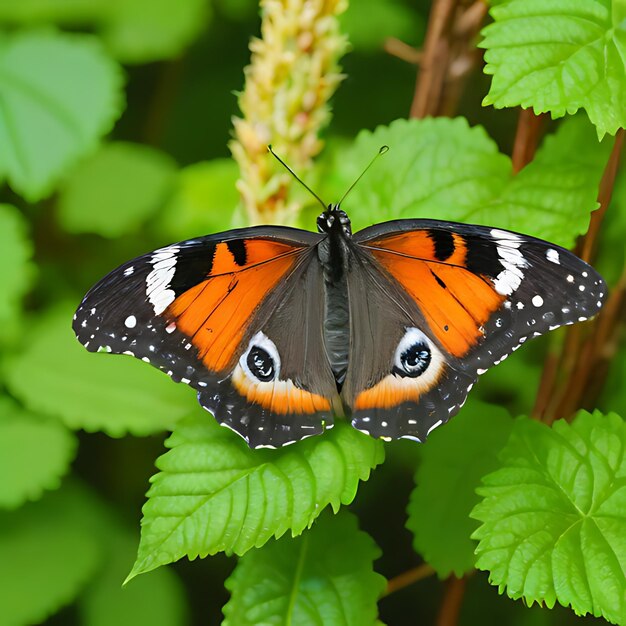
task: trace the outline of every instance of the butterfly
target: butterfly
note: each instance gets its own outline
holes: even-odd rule
[[[238,229],[176,243],[148,253],[118,267],[87,292],[74,317],[73,330],[87,350],[132,355],[166,372],[173,380],[196,388],[199,402],[221,424],[235,431],[253,448],[284,446],[331,429],[336,418],[347,418],[355,429],[384,440],[403,438],[419,441],[458,412],[478,377],[529,340],[557,327],[588,319],[602,308],[607,286],[597,271],[566,249],[533,237],[489,227],[425,219],[396,220],[371,226],[353,234],[349,217],[338,205],[328,205],[317,220],[317,233],[282,226],[260,226]]]

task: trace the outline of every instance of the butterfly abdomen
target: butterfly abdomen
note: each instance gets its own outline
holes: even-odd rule
[[[350,322],[346,272],[348,271],[349,246],[347,233],[338,228],[332,228],[327,233],[327,237],[318,244],[318,257],[322,268],[324,279],[324,303],[325,301],[323,332],[326,351],[337,386],[339,392],[344,381],[348,365],[349,352]]]

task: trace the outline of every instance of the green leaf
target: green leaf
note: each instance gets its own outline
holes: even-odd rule
[[[484,39],[480,46],[485,48],[486,74],[493,74],[491,89],[482,104],[492,104],[498,108],[515,106],[532,107],[536,113],[550,112],[553,118],[571,114],[583,107],[596,128],[599,138],[606,133],[613,134],[626,124],[626,111],[622,103],[626,100],[626,25],[621,0],[513,0],[491,9],[494,22],[483,30]]]
[[[69,428],[81,428],[91,432],[102,430],[112,436],[121,436],[128,432],[137,435],[145,435],[171,428],[178,419],[189,412],[196,404],[193,390],[183,385],[178,385],[152,367],[134,358],[102,353],[89,353],[77,341],[71,328],[73,307],[62,305],[42,315],[29,329],[29,335],[22,353],[7,360],[6,376],[9,389],[29,410],[60,418]]]
[[[365,626],[378,623],[376,600],[385,587],[385,579],[373,571],[372,562],[380,556],[380,551],[367,533],[359,532],[356,517],[344,511],[335,516],[323,515],[311,529],[296,539],[285,538],[248,553],[240,561],[225,586],[233,595],[224,608],[224,626],[242,626],[262,624],[297,624],[303,626],[325,624],[340,626]]]
[[[50,23],[79,26],[94,19],[102,13],[107,5],[107,0],[56,0],[52,2],[48,0],[21,0],[17,3],[13,0],[0,0],[0,23],[18,26],[29,26]]]
[[[490,582],[515,599],[522,597],[530,604],[540,602],[552,607],[556,601],[580,614],[592,613],[614,623],[623,623],[626,616],[626,463],[626,423],[617,415],[589,414],[581,411],[571,425],[563,421],[556,422],[552,429],[538,422],[522,419],[516,423],[509,441],[501,455],[501,468],[485,477],[478,492],[483,498],[471,515],[483,523],[473,536],[479,540],[477,568],[490,571]]]
[[[420,13],[416,10],[395,0],[362,0],[358,3],[350,4],[347,11],[340,16],[341,30],[347,34],[351,47],[358,51],[375,52],[379,51],[387,38],[394,37],[407,42],[421,42],[424,31],[424,22]],[[376,28],[372,28],[372,24],[376,24]]]
[[[477,208],[486,204],[504,190],[511,173],[510,159],[498,152],[496,144],[488,136],[482,127],[470,127],[464,118],[421,120],[396,120],[386,127],[381,125],[374,132],[362,131],[342,160],[341,175],[343,179],[341,187],[345,189],[355,180],[369,160],[377,153],[382,145],[388,145],[391,149],[380,158],[351,192],[344,206],[352,218],[354,230],[379,222],[393,219],[427,217],[445,220],[461,220]]]
[[[124,63],[143,63],[176,57],[210,24],[210,5],[204,0],[177,0],[176,4],[168,0],[125,0],[113,2],[105,0],[20,0],[0,0],[0,23],[24,25],[52,23],[76,28],[88,25],[100,32],[111,53]]]
[[[116,3],[103,15],[102,36],[114,55],[124,63],[142,63],[175,57],[185,49],[209,23],[209,6],[206,0],[178,0],[174,3],[169,0],[125,0]]]
[[[176,166],[173,160],[164,153],[150,147],[126,142],[113,142],[102,146],[99,151],[81,163],[73,171],[62,187],[59,200],[60,222],[66,230],[72,233],[90,232],[113,238],[135,230],[163,204],[173,184]]]
[[[3,626],[21,626],[40,623],[63,606],[72,602],[93,574],[103,556],[98,533],[93,531],[97,525],[91,499],[80,489],[66,486],[59,490],[48,494],[38,502],[29,504],[13,512],[0,512],[0,602]]]
[[[591,212],[599,206],[597,199],[599,185],[612,148],[612,140],[598,141],[592,125],[583,116],[576,116],[561,123],[555,133],[547,136],[531,162],[514,177],[501,194],[485,207],[479,207],[471,214],[470,220],[485,224],[491,215],[499,216],[498,226],[523,232],[531,229],[545,239],[569,248],[574,245],[576,237],[587,232]]]
[[[540,385],[542,374],[542,367],[546,357],[546,345],[551,341],[555,344],[549,349],[556,349],[556,344],[563,339],[563,335],[557,332],[547,339],[536,341],[525,345],[523,350],[516,352],[515,358],[509,358],[495,367],[491,368],[482,376],[471,397],[506,408],[510,415],[530,415],[534,407],[535,397]],[[519,381],[524,381],[522,386]]]
[[[346,188],[358,177],[369,156],[376,154],[381,145],[390,145],[390,151],[379,159],[354,189],[344,204],[352,219],[355,230],[380,221],[402,218],[431,218],[502,227],[551,240],[568,247],[588,225],[590,212],[596,208],[597,188],[610,148],[607,143],[599,144],[583,120],[567,120],[553,136],[546,139],[535,161],[516,176],[512,175],[510,159],[497,151],[497,147],[481,127],[470,128],[465,118],[420,120],[397,120],[387,127],[378,127],[375,132],[363,131],[340,161],[341,187]]]
[[[62,425],[56,422],[41,419],[23,410],[7,397],[0,396],[0,508],[16,508],[26,501],[39,499],[45,490],[58,488],[62,477],[67,471],[75,453],[77,443],[75,436]]]
[[[103,568],[79,599],[79,608],[84,626],[134,626],[140,624],[150,624],[150,626],[181,626],[188,623],[188,611],[183,587],[180,580],[173,570],[164,567],[136,580],[123,588],[121,584],[132,562],[132,555],[136,547],[136,542],[128,532],[113,524],[111,537],[107,544],[107,558]]]
[[[359,481],[367,479],[372,469],[384,460],[383,444],[342,423],[325,434],[279,450],[252,450],[237,436],[219,425],[207,414],[199,411],[180,423],[166,444],[171,449],[156,462],[160,472],[153,477],[148,500],[143,509],[142,532],[138,555],[130,577],[186,556],[191,559],[222,551],[241,555],[254,547],[260,547],[272,537],[281,537],[289,528],[295,537],[311,524],[324,508],[330,504],[336,513],[341,504],[349,504],[355,496]]]
[[[231,228],[233,214],[239,200],[239,195],[235,186],[239,173],[238,167],[234,160],[225,158],[196,163],[180,170],[175,191],[171,199],[158,217],[154,220],[153,225],[157,233],[168,240],[183,240],[210,233],[218,232]]]
[[[484,474],[498,467],[497,455],[505,444],[512,427],[513,422],[506,411],[496,406],[471,401],[448,426],[433,433],[421,448],[422,461],[415,476],[416,487],[412,493],[409,505],[407,527],[414,535],[414,547],[436,571],[441,579],[453,574],[460,577],[474,567],[474,552],[476,545],[469,537],[479,524],[468,516],[479,500],[475,490]]]
[[[45,31],[34,31],[0,36],[0,103],[0,179],[6,177],[14,190],[33,202],[50,193],[60,176],[80,157],[95,147],[100,137],[111,129],[123,106],[122,75],[119,66],[105,54],[96,38],[84,35],[71,35]]]
[[[18,318],[20,309],[21,299],[29,289],[34,269],[31,262],[33,247],[27,233],[27,223],[17,209],[10,205],[0,204],[0,341],[13,333],[19,322]]]

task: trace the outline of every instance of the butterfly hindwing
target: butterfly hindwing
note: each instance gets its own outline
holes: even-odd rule
[[[457,360],[449,357],[431,332],[419,307],[401,287],[387,276],[385,272],[367,252],[355,250],[356,260],[348,276],[348,289],[351,315],[350,342],[351,350],[348,369],[342,395],[345,404],[351,407],[351,422],[354,427],[376,438],[390,439],[407,438],[423,441],[431,430],[448,419],[454,410],[461,405],[474,379],[471,374],[453,368]],[[405,371],[401,359],[403,352],[415,345],[416,371]],[[420,360],[420,345],[427,350],[426,363]]]
[[[255,331],[242,346],[241,354],[230,377],[198,395],[200,403],[213,413],[219,423],[236,431],[253,447],[280,447],[323,432],[333,426],[332,400],[337,394],[334,378],[324,348],[322,329],[323,303],[321,270],[314,256],[316,250],[311,250],[307,259],[270,295],[257,314],[254,325]],[[220,388],[220,394],[213,393],[216,387]]]
[[[197,389],[200,403],[214,413],[219,421],[237,431],[252,445],[282,445],[293,438],[290,434],[293,412],[285,403],[300,399],[304,424],[313,435],[324,429],[319,424],[329,420],[326,409],[327,398],[310,400],[305,373],[294,380],[288,390],[278,378],[271,385],[270,401],[258,391],[248,389],[234,378],[239,373],[241,357],[253,338],[263,332],[274,312],[291,291],[288,287],[306,276],[319,235],[287,228],[257,227],[187,241],[160,249],[122,265],[97,284],[86,296],[76,312],[73,327],[80,341],[90,350],[129,354],[148,362],[164,371],[175,381],[186,383]],[[314,388],[328,390],[327,372],[320,366],[320,375],[312,377]],[[287,353],[280,361],[289,372],[291,354]],[[310,331],[306,325],[298,329],[300,336]],[[282,288],[278,293],[275,287],[279,282]],[[318,335],[322,324],[316,324]]]
[[[360,378],[345,383],[353,388],[353,425],[376,436],[412,436],[422,440],[429,431],[456,413],[478,376],[505,358],[525,341],[560,326],[589,318],[600,309],[606,296],[606,287],[597,272],[570,252],[547,242],[506,231],[484,227],[427,220],[401,220],[368,228],[355,235],[356,255],[367,258],[370,268],[367,281],[375,274],[387,281],[380,294],[388,293],[388,308],[410,310],[410,320],[395,321],[396,331],[386,330],[391,347],[380,351],[384,364],[373,367],[378,374],[373,383]],[[412,350],[408,354],[424,371],[414,376],[401,372],[398,335]],[[379,369],[388,372],[382,379]]]

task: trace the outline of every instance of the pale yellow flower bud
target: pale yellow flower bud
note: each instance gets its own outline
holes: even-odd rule
[[[243,117],[233,119],[235,137],[230,144],[231,151],[240,168],[241,176],[237,186],[250,223],[292,223],[302,208],[298,202],[289,199],[289,190],[294,181],[267,151],[268,143],[298,174],[311,167],[313,158],[319,153],[323,145],[318,134],[330,119],[329,100],[343,78],[338,63],[347,47],[346,38],[340,33],[337,16],[347,8],[347,0],[261,0],[262,20],[261,39],[253,39],[250,44],[252,55],[251,63],[245,70],[245,87],[239,98],[239,104]]]

